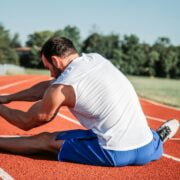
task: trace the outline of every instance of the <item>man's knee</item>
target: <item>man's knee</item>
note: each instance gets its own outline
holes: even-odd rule
[[[43,150],[48,151],[55,153],[57,153],[58,152],[60,148],[63,143],[64,142],[60,140],[56,140],[57,134],[59,133],[55,132],[55,133],[54,133],[45,132],[41,133],[37,135],[35,136],[37,137],[35,137],[38,142],[40,143]]]

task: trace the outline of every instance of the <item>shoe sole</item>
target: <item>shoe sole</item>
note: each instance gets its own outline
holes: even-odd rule
[[[173,120],[169,120],[164,123],[159,129],[161,129],[166,126],[168,126],[170,128],[171,132],[164,140],[163,142],[167,141],[167,140],[172,138],[177,132],[179,128],[179,121],[175,119],[171,119]]]

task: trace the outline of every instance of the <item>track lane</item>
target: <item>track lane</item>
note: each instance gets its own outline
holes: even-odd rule
[[[56,160],[47,155],[26,157],[13,155],[4,154],[0,154],[0,166],[6,170],[16,179],[34,179],[35,176],[38,179],[55,179],[93,179],[91,178],[98,179],[126,179],[130,178],[137,179],[154,179],[165,178],[169,177],[173,179],[178,179],[179,175],[176,173],[180,171],[179,163],[164,157],[159,161],[153,162],[147,165],[138,167],[137,166],[118,168],[108,168],[88,166],[70,163],[65,163],[53,161],[51,160]],[[60,130],[64,130],[69,129],[80,128],[80,127],[62,118],[57,117],[54,121],[50,123],[39,129],[35,129],[28,133],[20,130],[16,127],[13,131],[20,134],[33,134],[37,133],[41,131],[54,131],[56,126]],[[9,105],[17,108],[21,108],[27,109],[31,103],[23,104],[20,102],[16,102]],[[0,119],[1,125],[3,121],[5,124],[3,130],[0,126],[0,134],[8,129],[7,127],[12,125],[7,124],[4,120]],[[159,126],[160,122],[155,122],[149,119],[148,120],[149,124],[155,127]],[[74,118],[67,110],[66,108],[62,108],[61,113]],[[168,149],[174,146],[174,140],[171,145],[168,145]],[[162,119],[162,112],[158,116]],[[32,167],[31,171],[29,173],[29,167]],[[10,127],[9,132],[12,131],[12,127]],[[27,83],[23,88],[29,85]],[[147,114],[152,116],[152,113]]]
[[[175,119],[173,118],[180,120],[180,110],[170,109],[166,107],[156,105],[144,100],[140,100],[141,105],[144,112],[147,116],[151,116],[167,120],[170,119]]]
[[[0,88],[1,86],[5,86],[5,85],[17,82],[24,80],[27,80],[38,76],[36,75],[17,75],[13,76],[0,76]]]
[[[54,179],[77,179],[92,179],[96,180],[103,179],[101,180],[108,179],[120,179],[124,180],[131,179],[151,179],[155,180],[164,179],[178,179],[180,170],[179,163],[177,162],[163,157],[160,161],[152,162],[144,166],[130,166],[121,168],[101,167],[82,165],[77,164],[73,163],[57,162],[54,158],[52,158],[47,155],[37,155],[27,157],[3,154],[5,155],[1,157],[2,163],[1,164],[2,168],[6,170],[15,179],[22,179],[31,180],[35,178],[38,179],[45,179],[49,180]],[[4,163],[9,161],[10,159],[10,163]]]

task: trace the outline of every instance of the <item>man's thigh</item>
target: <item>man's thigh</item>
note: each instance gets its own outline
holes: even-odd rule
[[[60,140],[64,140],[64,142],[61,147],[58,153],[58,160],[60,161],[73,162],[77,163],[93,165],[106,166],[112,166],[112,163],[108,156],[105,154],[104,150],[99,144],[97,136],[90,130],[70,130],[72,131],[68,131],[62,132],[57,135],[57,139]]]

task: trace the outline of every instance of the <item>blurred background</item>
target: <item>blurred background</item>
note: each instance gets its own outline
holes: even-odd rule
[[[49,38],[55,35],[67,37],[72,40],[80,53],[97,52],[109,59],[114,65],[128,77],[135,87],[139,96],[144,97],[180,108],[180,21],[179,0],[153,0],[149,1],[139,0],[89,0],[85,1],[79,0],[33,0],[29,1],[25,0],[0,0],[0,75],[29,74],[47,74],[48,72],[43,69],[43,65],[38,54],[43,43]]]

